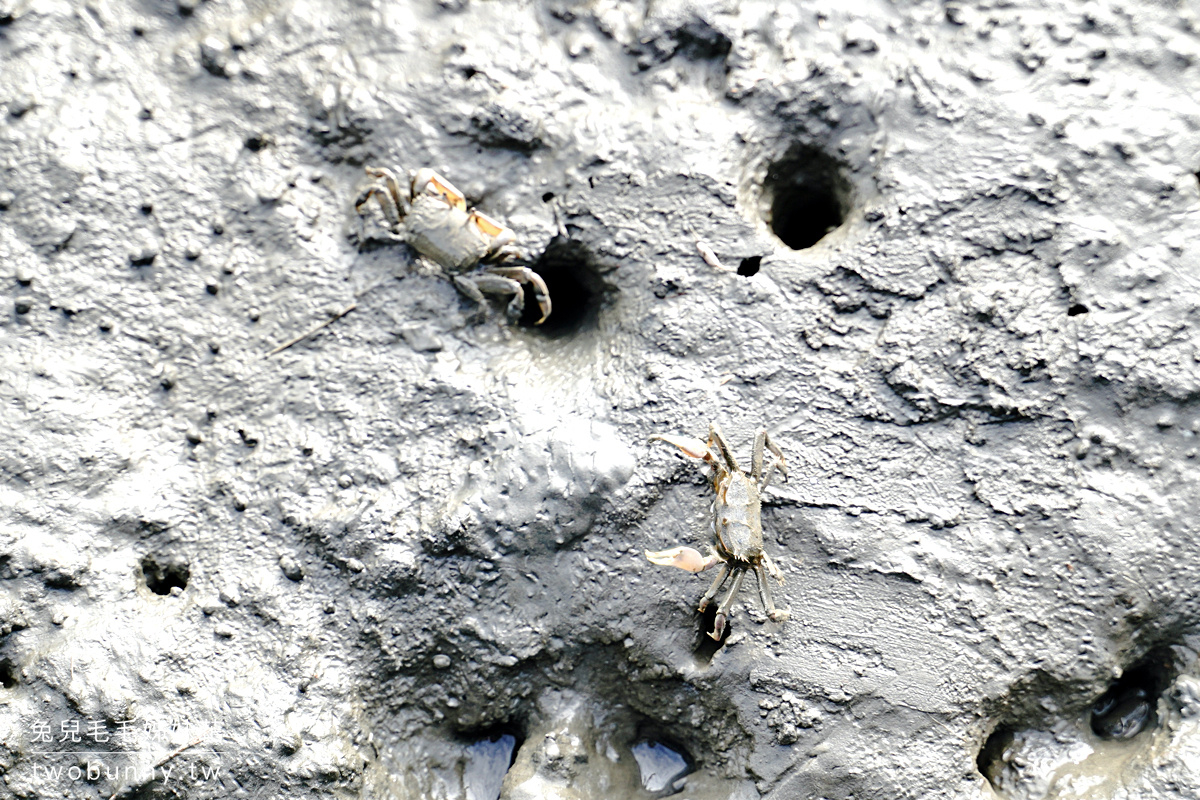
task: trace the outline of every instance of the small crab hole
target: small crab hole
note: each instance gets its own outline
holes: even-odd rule
[[[154,593],[160,595],[170,595],[173,589],[186,589],[190,576],[190,567],[187,560],[181,556],[177,555],[166,556],[153,554],[148,554],[141,560],[141,570],[147,586]]]
[[[0,687],[7,689],[13,689],[18,683],[17,671],[11,660],[6,658],[0,661]]]
[[[757,255],[742,259],[737,269],[737,274],[744,277],[752,277],[758,273],[761,265],[762,257]]]
[[[531,267],[545,282],[552,304],[551,315],[540,325],[535,325],[540,314],[532,286],[526,286],[525,308],[521,321],[522,325],[531,326],[552,337],[571,335],[596,322],[601,298],[606,288],[593,259],[581,243],[559,237],[551,241],[544,252]]]
[[[1158,651],[1126,671],[1091,707],[1090,720],[1091,730],[1100,738],[1114,740],[1130,739],[1157,723],[1156,707],[1159,696],[1172,680],[1168,672],[1169,654]]]
[[[1001,776],[1005,763],[1003,757],[1005,752],[1012,744],[1014,740],[1014,734],[1012,729],[1003,726],[996,729],[987,739],[978,753],[976,764],[979,771],[995,789],[1000,789]]]
[[[730,635],[733,625],[727,618],[725,628],[719,640],[714,640],[709,634],[714,630],[717,612],[717,603],[710,603],[704,612],[699,612],[699,621],[696,641],[693,650],[693,656],[699,664],[708,664],[725,643]]]
[[[677,742],[654,731],[640,731],[636,741],[630,749],[639,769],[640,777],[643,788],[654,797],[665,797],[679,793],[685,788],[685,777],[695,770],[694,762],[687,750]]]
[[[482,800],[498,800],[505,775],[515,762],[517,753],[524,740],[523,732],[512,726],[502,725],[460,734],[459,738],[466,743],[463,768],[463,786],[467,797]]]
[[[765,220],[779,240],[792,249],[803,250],[813,246],[829,233],[842,225],[851,206],[852,194],[848,181],[843,177],[839,164],[825,152],[810,145],[796,145],[779,161],[770,167],[763,185],[764,212]]]

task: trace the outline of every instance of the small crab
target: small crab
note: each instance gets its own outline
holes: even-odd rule
[[[482,305],[485,293],[513,297],[507,306],[510,317],[519,318],[524,309],[524,285],[533,285],[540,312],[536,325],[544,322],[551,312],[551,302],[546,284],[540,276],[528,267],[505,263],[520,255],[512,245],[516,237],[512,230],[475,209],[467,207],[465,196],[434,170],[426,168],[411,173],[407,198],[395,173],[386,168],[368,166],[365,171],[372,180],[360,190],[354,206],[360,215],[372,198],[376,198],[393,233],[400,235],[420,254],[441,267],[464,295]]]
[[[761,518],[761,496],[776,469],[787,479],[786,463],[781,451],[770,439],[765,429],[758,430],[753,449],[750,475],[741,470],[716,422],[711,425],[707,442],[684,436],[654,435],[650,441],[660,440],[679,448],[686,455],[703,461],[714,469],[712,481],[714,492],[711,527],[716,541],[707,558],[688,546],[659,551],[644,551],[651,563],[679,567],[695,574],[720,564],[719,572],[699,603],[699,611],[703,612],[729,579],[733,581],[728,593],[718,607],[711,636],[715,641],[721,639],[730,609],[747,571],[754,571],[762,603],[771,621],[783,621],[789,617],[789,611],[776,609],[766,577],[768,573],[782,584],[784,576],[763,549]],[[772,459],[764,465],[764,456],[768,451]]]

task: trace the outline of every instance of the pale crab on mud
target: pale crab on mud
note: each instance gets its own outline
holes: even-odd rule
[[[395,173],[386,168],[368,166],[365,171],[372,180],[360,190],[354,206],[360,215],[373,197],[377,199],[392,232],[400,236],[421,255],[441,267],[462,293],[480,305],[485,303],[484,293],[512,297],[507,310],[511,318],[519,318],[524,310],[524,285],[532,285],[541,315],[535,324],[543,323],[551,312],[551,302],[546,284],[540,276],[528,267],[505,263],[520,256],[512,245],[516,237],[512,230],[475,209],[467,207],[465,196],[434,170],[425,168],[410,174],[407,198]]]
[[[770,439],[765,429],[758,430],[752,453],[751,471],[748,475],[741,470],[716,422],[710,425],[707,443],[690,437],[660,434],[651,437],[651,441],[660,440],[679,448],[687,456],[702,460],[714,470],[712,481],[714,492],[711,525],[715,541],[707,558],[690,547],[677,547],[661,551],[644,551],[651,563],[677,567],[695,573],[720,565],[717,575],[698,605],[702,613],[731,577],[732,585],[717,610],[711,637],[720,641],[732,605],[747,571],[754,571],[762,603],[771,621],[783,621],[789,617],[789,611],[776,609],[767,580],[767,572],[782,584],[784,576],[763,549],[761,518],[761,496],[776,469],[787,479],[786,463],[781,451]],[[764,457],[768,452],[771,460],[764,465]]]

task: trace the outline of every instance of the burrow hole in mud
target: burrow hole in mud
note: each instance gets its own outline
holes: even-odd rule
[[[744,277],[752,277],[758,273],[761,265],[762,256],[756,256],[747,257],[742,259],[737,269],[737,274]]]
[[[1106,691],[1087,708],[1087,720],[1093,734],[1102,739],[1111,740],[1130,740],[1157,724],[1156,708],[1159,698],[1175,679],[1172,656],[1168,649],[1155,650],[1125,671],[1121,677],[1112,682]],[[997,790],[1001,789],[1001,776],[1007,763],[1005,753],[1016,741],[1016,728],[1003,724],[992,733],[979,751],[976,761],[979,771]]]
[[[987,739],[977,755],[976,763],[979,771],[995,789],[999,789],[1000,775],[1005,763],[1003,759],[1004,753],[1012,744],[1014,740],[1014,731],[1008,727],[998,727]]]
[[[777,237],[791,249],[800,250],[811,247],[829,233],[842,225],[851,209],[853,197],[850,185],[843,175],[841,165],[827,153],[811,145],[794,145],[781,159],[770,166],[763,184],[763,208],[766,222]]]
[[[725,628],[719,640],[713,638],[709,633],[714,630],[717,612],[718,603],[713,602],[708,605],[704,612],[699,612],[698,621],[697,635],[693,648],[693,656],[699,664],[707,665],[728,639],[735,624],[734,620],[727,620]]]
[[[514,726],[504,725],[459,734],[459,738],[466,744],[465,751],[466,758],[463,769],[463,787],[468,797],[483,800],[498,800],[505,775],[515,762],[517,753],[525,739],[523,731]]]
[[[533,287],[526,285],[525,307],[520,324],[552,337],[569,336],[595,324],[598,319],[600,308],[613,289],[601,278],[599,266],[587,248],[579,242],[558,237],[553,239],[531,267],[545,282],[552,305],[551,315],[540,325],[535,325],[540,314]]]
[[[1170,653],[1165,651],[1156,651],[1124,672],[1092,705],[1090,712],[1090,725],[1093,733],[1102,739],[1119,740],[1131,739],[1146,729],[1154,726],[1157,721],[1156,709],[1159,697],[1172,681]]]
[[[635,740],[630,749],[638,767],[643,788],[654,797],[666,797],[683,791],[686,784],[685,777],[695,770],[695,763],[685,747],[653,726],[640,726]]]
[[[168,555],[151,553],[144,556],[141,561],[141,570],[147,587],[156,594],[165,596],[171,594],[173,589],[182,590],[186,588],[190,577],[190,567],[186,558],[177,554]]]
[[[0,687],[7,689],[12,689],[18,684],[17,669],[10,660],[6,658],[0,661]]]

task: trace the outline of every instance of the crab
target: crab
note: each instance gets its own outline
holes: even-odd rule
[[[479,305],[485,304],[484,294],[512,296],[506,310],[511,318],[520,318],[525,306],[525,285],[532,285],[541,316],[535,324],[542,324],[551,313],[551,302],[546,284],[536,272],[525,266],[507,263],[520,256],[513,244],[516,237],[511,229],[473,208],[467,208],[466,197],[433,169],[424,168],[411,173],[406,197],[395,173],[387,168],[367,166],[366,173],[372,179],[360,191],[354,204],[360,216],[372,198],[377,199],[392,232],[402,237],[422,256],[438,265],[453,281],[458,290]]]
[[[706,442],[691,437],[661,434],[652,436],[650,441],[662,441],[677,447],[687,456],[703,461],[713,469],[712,484],[714,491],[711,526],[715,541],[706,557],[691,548],[682,546],[660,551],[645,551],[646,558],[654,564],[672,566],[697,573],[719,565],[719,570],[708,590],[700,599],[698,610],[703,613],[730,578],[733,583],[717,609],[713,630],[708,634],[715,640],[721,640],[731,607],[747,571],[754,571],[761,600],[769,618],[774,621],[787,620],[789,612],[775,607],[766,574],[783,583],[783,574],[763,549],[761,518],[761,497],[776,469],[787,479],[786,462],[781,451],[771,440],[764,428],[757,432],[753,448],[750,474],[742,471],[718,425],[712,422]],[[763,462],[769,452],[771,460]]]

